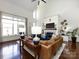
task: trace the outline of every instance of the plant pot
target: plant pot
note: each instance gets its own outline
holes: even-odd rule
[[[71,37],[72,39],[72,43],[76,43],[76,37]]]

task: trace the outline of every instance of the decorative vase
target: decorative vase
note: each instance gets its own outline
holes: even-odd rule
[[[33,43],[36,45],[38,45],[40,40],[41,39],[37,37],[37,34],[33,39]]]

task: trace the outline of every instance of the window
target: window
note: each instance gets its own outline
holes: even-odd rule
[[[2,23],[3,25],[2,30],[3,28],[3,30],[2,34],[3,32],[3,36],[12,35],[12,24],[6,23]]]
[[[25,31],[24,27],[25,29],[25,23],[24,22],[20,22],[18,23],[19,27],[19,32],[24,32]]]
[[[2,34],[3,36],[12,35],[12,30],[13,32],[12,27],[13,23],[12,20],[2,19]]]
[[[14,34],[18,34],[18,21],[14,21],[14,29],[13,27],[14,31]]]
[[[2,14],[2,36],[17,35],[18,35],[19,32],[24,32],[25,34],[25,28],[26,30],[25,23],[25,18],[12,15],[6,14]]]

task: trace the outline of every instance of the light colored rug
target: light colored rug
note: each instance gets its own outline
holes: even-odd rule
[[[52,59],[59,59],[60,56],[64,49],[66,44],[63,43],[61,47],[59,49],[56,54]],[[34,53],[31,49],[30,51],[24,44],[24,48],[27,52],[28,50],[28,54],[29,53],[34,57],[35,57]]]
[[[66,44],[63,43],[61,47],[59,49],[56,54],[52,59],[59,59],[60,56],[64,49]]]

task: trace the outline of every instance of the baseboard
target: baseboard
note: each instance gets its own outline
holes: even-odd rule
[[[4,41],[0,42],[0,44],[10,43],[11,42],[18,41],[20,39],[16,39],[14,40]]]

